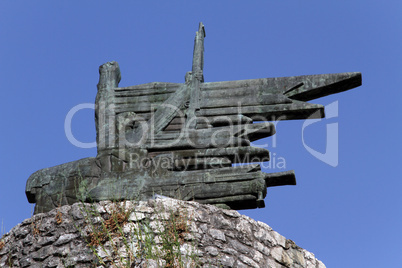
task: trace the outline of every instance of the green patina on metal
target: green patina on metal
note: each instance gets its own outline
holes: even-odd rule
[[[46,212],[58,206],[83,201],[147,199],[158,193],[170,197],[212,204],[222,207],[236,209],[250,209],[265,206],[264,201],[268,187],[296,184],[294,171],[263,173],[258,162],[269,161],[269,150],[250,146],[252,142],[275,134],[275,124],[267,121],[320,118],[324,117],[324,106],[306,101],[348,90],[361,85],[361,73],[346,73],[270,78],[217,82],[204,82],[203,67],[205,29],[201,22],[195,38],[192,70],[186,73],[184,83],[171,83],[157,82],[127,87],[119,87],[121,72],[117,62],[109,62],[99,67],[100,76],[95,104],[95,118],[98,152],[97,157],[87,158],[38,171],[31,175],[27,182],[26,191],[28,201],[36,204],[35,213]],[[260,124],[253,121],[265,121]]]

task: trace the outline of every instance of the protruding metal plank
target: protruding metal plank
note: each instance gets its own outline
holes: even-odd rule
[[[294,170],[290,170],[290,171],[279,172],[275,173],[263,173],[266,183],[267,187],[281,186],[288,185],[296,185],[296,180]]]
[[[326,74],[322,75],[312,75],[304,77],[303,85],[288,92],[285,95],[292,99],[303,101],[307,101],[330,95],[338,93],[352,89],[361,85],[362,83],[362,78],[361,73],[357,72],[351,72],[349,73]]]

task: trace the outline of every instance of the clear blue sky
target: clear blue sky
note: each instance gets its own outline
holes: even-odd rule
[[[350,91],[312,101],[326,105],[337,102],[338,116],[312,124],[303,130],[303,121],[286,121],[278,123],[276,139],[267,139],[268,149],[286,161],[286,170],[295,169],[298,185],[268,189],[267,208],[241,212],[257,220],[265,222],[281,234],[313,253],[329,267],[398,267],[402,261],[402,214],[402,177],[400,173],[401,149],[402,43],[402,2],[364,0],[346,1],[177,1],[20,1],[2,0],[0,4],[0,84],[1,88],[0,221],[5,232],[32,214],[33,206],[27,202],[24,191],[27,178],[37,170],[90,156],[96,156],[96,149],[84,149],[75,147],[67,140],[64,129],[64,120],[69,110],[78,104],[94,102],[98,77],[98,66],[108,61],[118,61],[122,74],[121,86],[125,86],[157,81],[168,82],[183,82],[185,73],[191,69],[194,34],[201,20],[206,26],[204,77],[206,81],[216,81],[358,71],[363,73],[363,86]],[[314,157],[302,142],[302,132],[305,144],[317,151],[325,152],[327,124],[338,124],[338,165],[333,167]],[[73,119],[72,130],[76,138],[84,142],[93,142],[95,138],[94,112],[88,108],[76,114]]]

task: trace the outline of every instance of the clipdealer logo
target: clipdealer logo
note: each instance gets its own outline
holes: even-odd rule
[[[312,155],[319,160],[333,167],[337,167],[339,160],[339,136],[338,123],[330,123],[326,124],[326,148],[324,153],[318,151],[306,144],[304,132],[306,128],[316,123],[324,120],[328,120],[332,118],[338,117],[338,111],[339,109],[338,104],[338,100],[325,106],[326,118],[324,119],[309,119],[305,120],[302,126],[302,142],[305,149]]]
[[[95,104],[91,103],[83,103],[77,105],[70,109],[66,116],[64,124],[64,128],[65,134],[69,142],[73,145],[79,148],[88,149],[97,147],[96,142],[97,141],[91,142],[82,142],[76,139],[73,134],[72,131],[72,121],[75,114],[81,110],[86,109],[90,109],[95,110]]]
[[[325,106],[326,118],[322,119],[308,119],[304,121],[301,131],[301,136],[303,145],[306,150],[317,159],[333,167],[337,167],[339,163],[339,127],[337,122],[326,124],[326,145],[325,152],[321,152],[309,146],[305,140],[305,130],[310,126],[316,123],[338,117],[339,106],[337,100]],[[96,141],[92,142],[82,142],[75,138],[72,132],[72,121],[76,113],[84,109],[90,109],[95,110],[95,105],[92,103],[83,103],[75,106],[67,113],[64,124],[65,135],[71,144],[79,148],[88,149],[97,147]],[[273,147],[278,147],[277,142],[274,134],[273,141]],[[281,156],[282,165],[285,163]],[[279,122],[278,118],[275,124]],[[263,121],[269,121],[268,119]]]

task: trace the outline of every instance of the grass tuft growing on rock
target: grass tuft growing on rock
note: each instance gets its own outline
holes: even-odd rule
[[[198,257],[196,253],[196,247],[192,246],[183,248],[183,243],[189,240],[190,230],[189,226],[190,222],[187,210],[180,207],[173,207],[165,208],[163,202],[151,201],[153,208],[147,207],[148,211],[144,208],[144,202],[119,202],[102,202],[98,204],[82,204],[82,212],[84,216],[86,225],[81,232],[86,239],[87,244],[95,255],[99,264],[105,267],[134,267],[135,265],[144,264],[148,267],[164,267],[168,268],[197,267]],[[173,201],[175,206],[181,203]]]

